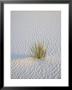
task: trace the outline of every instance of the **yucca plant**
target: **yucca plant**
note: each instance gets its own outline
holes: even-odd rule
[[[38,42],[36,43],[35,44],[32,48],[31,51],[33,55],[34,58],[40,59],[45,58],[47,50],[47,49],[44,44],[45,43]]]

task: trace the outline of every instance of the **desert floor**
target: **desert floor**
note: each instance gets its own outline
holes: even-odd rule
[[[60,58],[55,56],[53,57],[47,57],[43,60],[38,60],[31,57],[21,59],[11,60],[11,79],[60,79],[61,77],[61,65]]]

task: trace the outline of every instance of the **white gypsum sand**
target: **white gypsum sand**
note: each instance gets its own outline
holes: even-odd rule
[[[61,77],[61,65],[60,58],[56,56],[51,56],[53,57],[49,56],[47,57],[43,60],[38,60],[31,57],[26,58],[22,59],[18,59],[14,60],[11,61],[11,79],[60,79]]]

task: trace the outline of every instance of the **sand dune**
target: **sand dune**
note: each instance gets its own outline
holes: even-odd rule
[[[12,60],[11,63],[11,78],[14,79],[60,79],[61,77],[61,65],[60,58],[58,58],[54,56],[55,57],[47,57],[43,60],[38,60],[31,57],[20,59]]]

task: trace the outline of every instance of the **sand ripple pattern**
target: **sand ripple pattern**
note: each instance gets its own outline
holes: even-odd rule
[[[31,58],[29,58],[22,60],[24,59],[20,60],[12,60],[11,63],[11,79],[60,79],[61,77],[61,64],[59,58],[56,60],[54,57],[53,59],[49,57],[49,58],[45,60],[41,60],[37,61],[36,59],[36,61]]]

